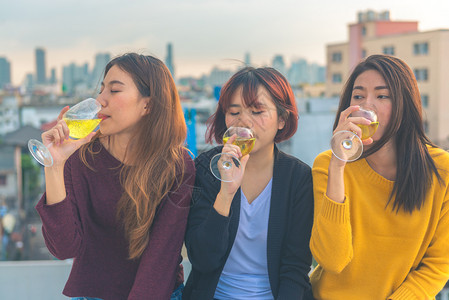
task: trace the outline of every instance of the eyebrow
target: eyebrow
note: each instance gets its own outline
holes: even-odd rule
[[[377,90],[381,90],[385,89],[389,90],[388,86],[378,86],[373,89]],[[354,85],[353,90],[364,90],[366,89],[362,86],[355,86]]]
[[[256,101],[249,107],[264,107],[267,105],[258,101]],[[234,107],[239,108],[242,106],[239,104],[230,104],[229,107]]]
[[[116,80],[112,80],[114,81],[111,81],[107,84],[110,85],[116,84],[125,85],[123,82]],[[104,86],[105,85],[103,81],[101,82],[101,86]]]

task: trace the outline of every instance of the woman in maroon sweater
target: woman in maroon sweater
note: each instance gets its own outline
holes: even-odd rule
[[[157,58],[130,53],[113,59],[106,67],[100,94],[97,99],[103,105],[99,115],[102,120],[99,131],[79,140],[70,140],[68,128],[61,115],[69,108],[62,109],[56,126],[42,134],[44,145],[54,144],[49,148],[54,159],[53,166],[45,168],[46,192],[36,207],[43,221],[43,232],[48,249],[58,259],[74,258],[72,270],[63,294],[70,297],[87,297],[105,299],[170,299],[170,295],[183,287],[180,264],[182,259],[180,255],[190,204],[191,192],[194,181],[194,164],[183,147],[186,134],[186,128],[179,98],[174,82],[166,66]]]

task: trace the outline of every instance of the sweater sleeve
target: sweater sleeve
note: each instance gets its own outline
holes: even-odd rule
[[[305,170],[299,175],[293,177],[298,180],[294,195],[293,204],[289,212],[289,219],[290,221],[286,236],[286,240],[281,259],[279,291],[277,297],[278,300],[287,299],[312,299],[310,283],[308,275],[312,260],[310,250],[307,242],[310,240],[311,231],[313,219],[313,199],[312,178],[309,166],[305,172]]]
[[[46,195],[45,193],[37,204],[36,209],[42,220],[42,231],[46,245],[52,255],[59,259],[64,259],[76,257],[79,253],[83,242],[83,232],[76,202],[72,179],[71,158],[65,163],[64,174],[64,178],[67,195],[65,199],[58,203],[50,205],[46,205]],[[79,194],[83,191],[77,191]]]
[[[316,159],[312,170],[315,207],[314,214],[314,219],[310,244],[312,254],[315,259],[324,269],[332,272],[339,273],[345,268],[352,259],[353,255],[352,234],[349,212],[350,199],[345,195],[345,203],[338,203],[329,199],[326,195],[328,175],[328,168],[330,160],[330,154],[325,152],[319,155]]]
[[[441,210],[437,227],[433,238],[429,246],[426,251],[424,256],[417,268],[413,270],[409,273],[404,281],[392,295],[388,299],[394,300],[425,299],[433,299],[444,286],[449,277],[449,190],[446,185],[445,198]]]
[[[149,243],[147,247],[142,255],[132,289],[129,295],[128,299],[145,299],[164,300],[169,299],[175,288],[178,266],[179,266],[181,250],[183,244],[186,225],[190,207],[192,190],[195,178],[194,163],[190,160],[182,181],[162,202],[151,228]]]
[[[193,204],[189,216],[185,240],[188,255],[193,267],[203,273],[209,273],[223,265],[223,261],[227,251],[230,236],[229,231],[229,226],[232,213],[232,208],[229,216],[227,217],[221,215],[214,209],[213,205],[219,190],[219,185],[214,184],[214,179],[208,170],[209,159],[199,156],[196,161],[197,172],[192,200]]]

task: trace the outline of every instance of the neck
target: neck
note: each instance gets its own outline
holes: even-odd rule
[[[122,136],[118,135],[112,135],[110,136],[104,137],[100,140],[105,148],[107,149],[109,153],[124,164],[130,164],[129,151],[131,147],[129,147],[131,142],[129,137]],[[127,152],[128,149],[128,154]]]
[[[383,147],[376,152],[366,158],[368,163],[375,171],[386,179],[394,181],[396,177],[397,161],[395,149],[394,142],[390,140],[390,141],[386,143]]]

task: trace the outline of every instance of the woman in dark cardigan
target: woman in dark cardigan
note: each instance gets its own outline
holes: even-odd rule
[[[297,130],[298,115],[293,93],[286,79],[273,68],[255,68],[247,67],[236,73],[223,87],[217,110],[209,121],[207,140],[221,143],[226,129],[237,122],[251,128],[255,132],[256,142],[251,154],[243,156],[239,148],[231,144],[233,137],[225,144],[202,154],[195,160],[197,172],[193,198],[186,233],[186,245],[192,268],[182,299],[313,299],[308,275],[311,263],[309,244],[313,215],[312,179],[310,167],[299,160],[278,150],[275,144],[291,137]],[[242,174],[232,182],[221,182],[212,175],[209,165],[212,157],[220,152],[233,154],[240,158]]]

